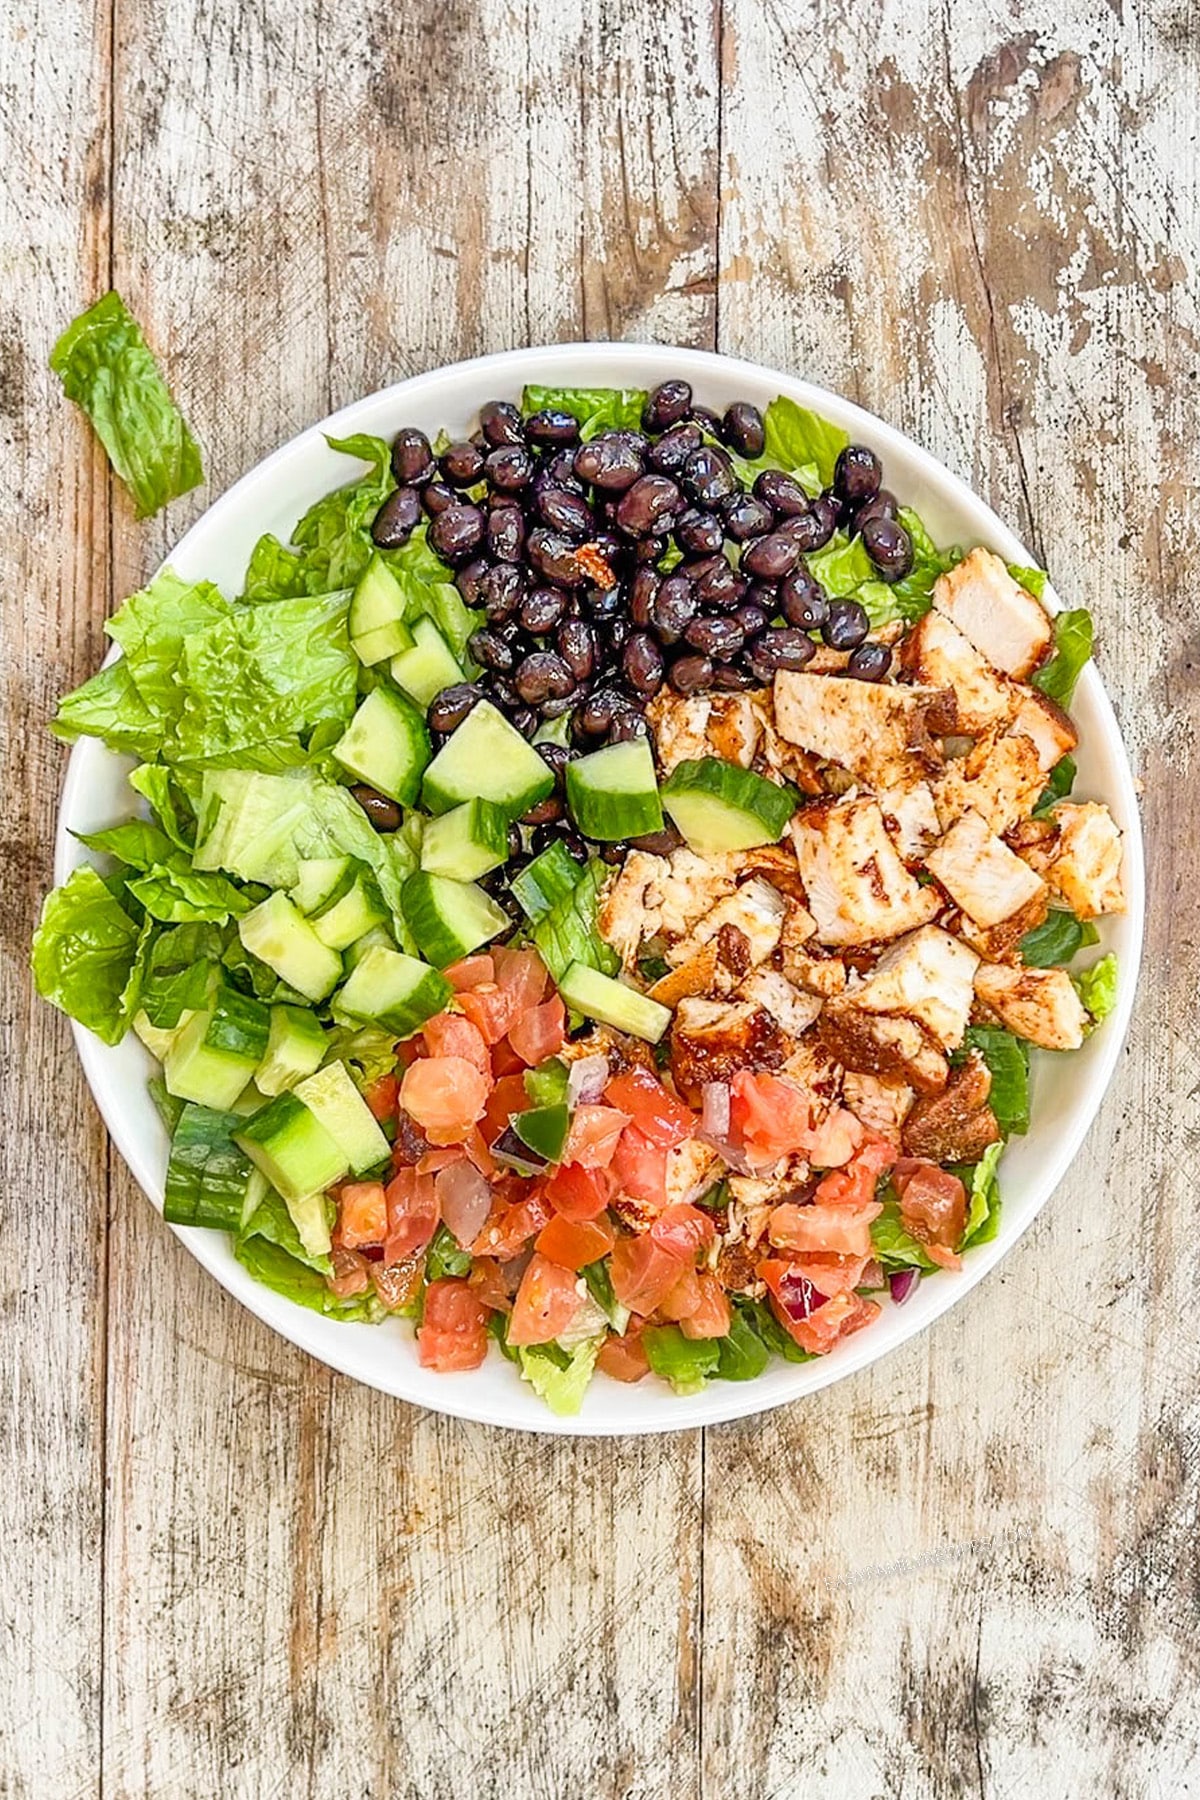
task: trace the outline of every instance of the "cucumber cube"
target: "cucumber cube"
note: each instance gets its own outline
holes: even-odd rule
[[[463,670],[434,621],[423,615],[412,626],[413,646],[393,658],[390,665],[392,678],[423,710],[444,687],[458,684],[464,679]]]
[[[652,752],[645,738],[611,745],[566,765],[566,783],[569,808],[582,834],[596,841],[619,841],[661,830],[663,821]]]
[[[429,736],[422,714],[402,696],[384,687],[377,687],[363,700],[339,742],[333,746],[332,755],[347,771],[403,806],[415,802],[431,750]]]
[[[334,1000],[336,1013],[347,1020],[374,1023],[395,1033],[398,1038],[408,1037],[447,1005],[453,993],[452,985],[431,966],[403,953],[376,945],[364,955]]]
[[[373,928],[383,923],[389,916],[374,879],[361,871],[349,891],[313,918],[311,923],[318,938],[332,950],[344,950]]]
[[[316,1192],[322,1192],[348,1173],[349,1159],[309,1109],[291,1092],[279,1095],[265,1109],[246,1121],[234,1140],[290,1206]]]
[[[457,881],[420,871],[408,878],[400,894],[403,916],[422,955],[440,969],[463,958],[479,946],[511,928],[509,917],[476,883]]]
[[[220,1111],[228,1111],[235,1105],[266,1049],[270,1020],[265,1006],[221,984],[211,1007],[195,1013],[177,1034],[164,1059],[164,1077],[169,1094]]]
[[[411,647],[412,635],[404,621],[407,601],[403,587],[381,557],[375,554],[352,594],[348,615],[348,632],[355,652],[364,664],[371,665]]]
[[[704,855],[777,843],[797,807],[799,797],[793,788],[775,783],[719,758],[710,757],[678,763],[662,790],[663,805],[692,850]]]
[[[571,964],[558,983],[559,992],[568,1006],[588,1017],[651,1043],[658,1043],[672,1019],[670,1010],[617,980],[579,962]]]
[[[429,764],[422,787],[423,805],[437,815],[475,797],[495,802],[510,818],[517,818],[553,790],[554,776],[546,763],[490,701],[480,701]]]
[[[301,1079],[319,1068],[327,1047],[327,1039],[320,1023],[314,1014],[297,1006],[280,1004],[270,1008],[270,1030],[266,1052],[255,1074],[255,1083],[264,1096],[273,1097],[291,1088]]]
[[[352,1174],[359,1175],[385,1161],[389,1154],[388,1142],[342,1062],[333,1062],[298,1083],[293,1092],[313,1113],[348,1159]]]
[[[313,1002],[321,1000],[333,990],[342,973],[341,958],[320,940],[310,924],[282,891],[277,891],[238,921],[239,936],[245,948],[275,971],[283,981]]]
[[[318,913],[347,891],[353,884],[355,873],[353,860],[348,856],[306,859],[299,862],[297,879],[289,895],[301,912],[308,916]]]
[[[425,830],[420,853],[421,868],[429,873],[463,881],[473,881],[506,861],[509,819],[501,808],[486,800],[473,799],[431,821]]]

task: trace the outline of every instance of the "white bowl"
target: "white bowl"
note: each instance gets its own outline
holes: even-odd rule
[[[653,1376],[630,1388],[597,1376],[577,1418],[556,1419],[495,1351],[476,1372],[443,1375],[420,1368],[408,1324],[342,1324],[314,1315],[256,1283],[236,1261],[224,1235],[194,1228],[174,1228],[200,1262],[239,1300],[282,1335],[335,1369],[398,1397],[445,1413],[502,1426],[572,1435],[610,1435],[686,1429],[740,1417],[796,1400],[871,1364],[958,1303],[1006,1255],[1054,1190],[1081,1145],[1114,1070],[1131,1011],[1141,946],[1144,896],[1142,847],[1134,784],[1112,709],[1096,671],[1086,669],[1071,708],[1081,733],[1077,794],[1106,801],[1125,833],[1129,912],[1102,924],[1099,953],[1112,947],[1121,959],[1118,1009],[1080,1052],[1065,1057],[1035,1053],[1032,1130],[1009,1144],[1001,1166],[1003,1214],[997,1239],[967,1255],[964,1270],[923,1281],[902,1308],[886,1304],[881,1319],[824,1358],[799,1365],[776,1362],[755,1382],[713,1384],[700,1395],[679,1399]],[[465,362],[413,378],[351,405],[277,450],[217,501],[180,542],[168,561],[186,578],[210,578],[236,596],[252,544],[266,530],[283,538],[310,503],[352,475],[354,465],[328,448],[324,436],[364,432],[389,438],[403,425],[465,432],[482,401],[519,395],[524,384],[650,387],[667,375],[688,377],[702,402],[720,408],[737,398],[764,405],[781,393],[838,423],[882,455],[888,485],[920,512],[938,543],[986,544],[1006,559],[1027,565],[1036,560],[987,506],[923,449],[852,403],[788,375],[718,355],[664,347],[605,343],[518,350]],[[115,1049],[76,1026],[83,1067],[109,1131],[143,1191],[161,1209],[168,1142],[145,1085],[152,1061],[133,1035]],[[130,763],[85,740],[70,755],[56,842],[56,880],[87,858],[67,829],[95,831],[133,812],[135,797],[125,781]]]

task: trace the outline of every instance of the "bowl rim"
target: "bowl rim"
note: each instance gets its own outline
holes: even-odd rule
[[[1145,896],[1143,840],[1136,784],[1111,702],[1093,662],[1079,679],[1099,720],[1099,739],[1113,766],[1115,789],[1107,794],[1122,822],[1128,904],[1117,1006],[1105,1025],[1098,1059],[1082,1073],[1087,1085],[1069,1129],[1054,1142],[1021,1219],[1007,1212],[994,1241],[974,1249],[960,1272],[943,1284],[921,1283],[921,1307],[889,1310],[891,1326],[855,1335],[825,1358],[775,1369],[775,1380],[712,1384],[696,1397],[653,1392],[653,1404],[640,1416],[641,1388],[623,1389],[629,1412],[617,1418],[557,1417],[522,1386],[514,1370],[513,1406],[508,1411],[471,1393],[472,1373],[450,1377],[421,1369],[414,1358],[398,1357],[377,1372],[352,1353],[354,1327],[338,1326],[348,1343],[314,1347],[314,1328],[328,1321],[258,1284],[234,1259],[224,1234],[170,1226],[201,1264],[240,1302],[280,1335],[330,1368],[416,1406],[472,1422],[565,1437],[633,1436],[679,1431],[732,1421],[792,1403],[866,1368],[929,1327],[963,1300],[1011,1250],[1051,1197],[1082,1146],[1113,1078],[1132,1016],[1143,948]],[[579,341],[499,351],[430,369],[361,397],[294,435],[247,471],[194,521],[159,567],[172,563],[259,488],[267,489],[329,436],[344,437],[370,427],[371,416],[445,387],[474,391],[473,403],[544,378],[547,365],[587,359],[597,367],[596,385],[645,386],[669,360],[671,373],[702,382],[706,376],[776,385],[774,389],[849,430],[882,453],[899,452],[950,507],[977,517],[976,537],[1012,562],[1028,565],[1038,560],[983,499],[919,443],[855,402],[769,365],[671,344]],[[105,1066],[112,1049],[73,1020],[72,1027],[88,1085],[113,1142],[148,1200],[162,1214],[162,1177],[131,1129]],[[95,739],[73,745],[61,791],[55,841],[54,880],[60,884],[88,855],[68,830],[99,762],[120,760]],[[1062,605],[1048,581],[1046,609],[1056,614]]]

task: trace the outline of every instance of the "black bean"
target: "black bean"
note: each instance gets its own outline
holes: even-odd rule
[[[448,733],[457,728],[483,697],[483,690],[478,683],[458,683],[443,689],[435,696],[428,709],[428,723],[432,729]]]
[[[682,471],[681,484],[688,497],[699,506],[712,508],[735,493],[739,485],[726,453],[717,446],[703,445],[689,456]]]
[[[427,483],[421,488],[421,505],[428,516],[435,517],[457,501],[455,490],[442,481],[435,480]]]
[[[611,531],[602,530],[595,533],[589,541],[593,548],[611,565],[624,556],[628,549],[627,540]]]
[[[685,629],[684,637],[686,642],[704,655],[719,660],[729,660],[741,650],[745,641],[745,633],[740,625],[731,617],[719,616],[706,616],[695,620]]]
[[[512,875],[518,871],[513,867],[514,861],[520,859],[523,867],[526,860],[522,855],[522,837],[518,824],[514,821],[509,824],[506,843],[509,867],[502,872],[507,880],[511,880]]]
[[[700,447],[703,441],[702,434],[698,426],[690,422],[683,422],[666,431],[650,448],[647,459],[650,467],[661,473],[678,476],[691,453]]]
[[[649,634],[644,632],[633,632],[627,639],[622,650],[621,665],[623,678],[634,693],[643,698],[652,698],[663,684],[664,660],[659,646]]]
[[[518,705],[511,710],[509,716],[511,724],[527,739],[532,738],[542,721],[541,714],[532,708]]]
[[[492,488],[499,494],[515,494],[527,487],[533,477],[534,469],[533,459],[528,449],[522,444],[504,444],[490,451],[485,463],[485,477]]]
[[[497,631],[484,627],[473,633],[468,642],[469,651],[476,662],[486,669],[501,674],[508,674],[513,671],[516,659],[511,644]]]
[[[479,590],[489,623],[498,626],[514,616],[526,592],[526,578],[522,569],[512,563],[501,563],[490,568],[480,577]]]
[[[814,502],[809,512],[783,519],[778,526],[778,532],[792,540],[805,555],[820,548],[827,543],[835,528],[835,522],[819,500]]]
[[[492,675],[487,684],[487,697],[503,712],[511,718],[514,712],[522,707],[522,702],[510,680],[500,675]]]
[[[820,585],[805,566],[802,565],[781,583],[779,591],[780,607],[789,624],[804,630],[820,629],[829,617],[829,603]]]
[[[362,809],[371,825],[378,831],[395,831],[402,822],[401,808],[393,801],[366,784],[354,784],[350,789],[350,793]]]
[[[573,415],[561,409],[547,408],[533,414],[525,422],[525,432],[528,440],[538,446],[557,446],[573,444],[577,441],[579,433],[579,423]]]
[[[897,520],[885,517],[876,517],[867,519],[862,528],[862,543],[881,578],[886,582],[896,582],[911,572],[914,560],[914,549],[912,539],[905,527]]]
[[[629,839],[629,847],[652,855],[667,856],[682,845],[683,839],[676,827],[668,821],[660,831]]]
[[[829,486],[818,496],[818,500],[831,509],[836,528],[846,518],[850,509],[845,501]]]
[[[597,846],[597,854],[600,860],[606,864],[615,867],[622,863],[627,852],[627,845],[622,842],[605,842]],[[611,741],[620,741],[615,739]]]
[[[558,792],[554,792],[536,804],[521,816],[521,823],[526,826],[535,827],[556,821],[563,816],[564,808],[563,798]]]
[[[482,451],[470,441],[464,440],[450,444],[439,459],[439,466],[446,483],[455,488],[471,487],[482,478],[484,459]]]
[[[539,470],[538,478],[544,478],[547,484],[566,488],[577,493],[582,493],[582,485],[574,471],[575,447],[568,445],[546,455]]]
[[[485,514],[477,506],[457,502],[431,520],[428,533],[429,543],[447,562],[458,564],[470,559],[484,538],[486,526]]]
[[[853,650],[863,642],[869,630],[869,620],[865,610],[859,602],[846,598],[830,601],[828,618],[822,628],[822,637],[830,648],[840,651]]]
[[[813,658],[816,648],[812,639],[803,631],[795,627],[767,628],[759,633],[747,647],[744,660],[747,668],[762,682],[769,683],[777,669],[798,670],[804,668]]]
[[[668,683],[678,693],[686,695],[699,691],[711,685],[714,665],[705,654],[684,655],[673,662],[668,673]]]
[[[616,714],[625,704],[624,698],[615,688],[601,688],[593,691],[584,702],[577,716],[581,732],[593,738],[598,738],[606,735]]]
[[[780,580],[797,567],[801,553],[795,542],[783,533],[773,533],[744,545],[740,565],[743,571],[756,578],[774,582]]]
[[[560,793],[565,790],[565,772],[567,764],[572,758],[572,754],[565,745],[553,742],[543,742],[535,746],[539,755],[555,776],[556,791]]]
[[[371,528],[371,536],[374,543],[382,548],[396,548],[405,543],[420,520],[422,511],[419,495],[413,487],[399,487],[385,500],[376,515]]]
[[[693,404],[691,411],[691,417],[708,436],[719,439],[722,423],[722,416],[711,408],[702,404]]]
[[[742,628],[749,640],[768,627],[771,614],[762,606],[751,600],[744,600],[729,614]]]
[[[783,471],[775,470],[763,470],[756,478],[753,488],[754,495],[772,509],[775,514],[782,518],[797,516],[808,511],[810,502],[806,491],[794,477]]]
[[[811,502],[810,510],[813,516],[817,518],[821,525],[823,534],[820,541],[823,545],[833,535],[840,521],[841,514],[840,509],[829,494],[824,492]]]
[[[525,439],[524,427],[519,408],[507,401],[489,401],[480,410],[480,428],[487,443],[492,446],[523,444]]]
[[[721,426],[721,435],[724,442],[739,455],[752,459],[762,456],[765,445],[765,427],[762,413],[750,403],[736,402],[727,407]]]
[[[870,518],[895,518],[898,510],[898,502],[895,495],[889,490],[881,487],[873,496],[855,509],[853,516],[853,528],[860,532]]]
[[[393,442],[391,456],[391,468],[398,484],[402,486],[415,486],[433,479],[436,467],[429,441],[425,433],[416,428],[407,427],[398,432]]]
[[[727,610],[737,605],[743,597],[749,584],[747,578],[736,570],[722,557],[713,560],[713,565],[695,579],[696,595],[701,604]]]
[[[629,609],[632,622],[639,629],[645,629],[651,622],[655,600],[663,578],[653,567],[643,565],[636,570],[630,586]]]
[[[632,707],[628,707],[617,712],[609,729],[607,742],[616,743],[651,737],[649,723],[641,712]]]
[[[679,641],[687,627],[696,618],[698,603],[693,585],[687,577],[674,573],[663,579],[653,606],[651,624],[661,643],[671,645]]]
[[[774,529],[775,518],[771,509],[761,500],[751,494],[743,493],[732,497],[723,507],[722,512],[725,533],[736,542],[744,542],[770,533]]]
[[[530,532],[527,542],[527,558],[534,568],[547,582],[566,587],[582,587],[589,578],[576,559],[574,546],[565,536],[540,527]]]
[[[594,530],[595,522],[592,510],[581,494],[562,487],[548,485],[538,491],[535,502],[538,515],[545,525],[566,537],[583,539],[589,537]]]
[[[609,588],[590,587],[585,590],[582,597],[584,610],[587,616],[600,623],[611,621],[621,613],[625,603],[621,588],[615,585]]]
[[[624,493],[617,510],[616,522],[621,530],[632,537],[652,535],[681,507],[680,489],[669,476],[651,473],[642,476]]]
[[[726,527],[721,517],[715,512],[695,507],[689,507],[683,511],[674,523],[675,542],[686,557],[705,557],[719,553],[722,549],[726,533]]]
[[[530,591],[523,600],[516,616],[522,629],[534,636],[542,636],[555,629],[562,620],[566,603],[566,596],[563,590],[547,586],[541,586]]]
[[[626,434],[615,432],[599,434],[575,452],[574,467],[577,476],[607,493],[623,493],[644,473],[644,460]]]
[[[747,589],[743,601],[739,605],[749,603],[759,607],[769,617],[773,617],[781,611],[778,584],[755,582]]]
[[[472,608],[479,608],[485,604],[486,596],[486,580],[491,571],[491,564],[484,558],[476,558],[460,567],[455,574],[454,581],[465,604]]]
[[[881,462],[872,450],[863,445],[851,444],[842,449],[836,460],[832,483],[835,494],[850,507],[855,507],[870,499],[879,490],[882,474]]]
[[[488,516],[487,537],[489,552],[499,562],[516,563],[522,558],[525,545],[525,519],[520,507],[516,505],[506,505],[491,509]]]
[[[865,642],[854,650],[848,660],[845,671],[846,675],[868,681],[878,681],[887,674],[891,666],[892,652],[887,645],[876,642]]]
[[[669,547],[669,541],[666,534],[642,537],[636,540],[633,546],[633,557],[636,565],[655,564],[664,556]]]
[[[762,684],[761,679],[750,670],[735,663],[727,662],[714,665],[713,686],[719,690],[736,691],[747,691]]]
[[[603,629],[603,642],[610,659],[618,659],[632,630],[631,621],[623,614],[619,613],[607,622]]]
[[[642,422],[647,431],[657,433],[666,431],[685,419],[692,404],[692,391],[690,385],[684,380],[670,379],[660,384],[650,393],[643,411]]]
[[[528,655],[518,664],[514,674],[514,684],[521,699],[528,705],[539,706],[545,701],[570,695],[576,686],[575,678],[566,663],[556,651],[538,650]]]

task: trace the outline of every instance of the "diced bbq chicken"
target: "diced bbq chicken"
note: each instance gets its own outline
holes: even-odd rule
[[[900,1143],[902,1126],[916,1098],[913,1089],[904,1082],[886,1081],[872,1074],[847,1069],[843,1077],[842,1102],[867,1127],[896,1144]]]
[[[823,944],[854,945],[889,939],[930,921],[942,904],[935,890],[921,886],[906,868],[889,837],[879,805],[871,798],[851,797],[842,801],[818,803],[798,814],[791,827],[810,911],[816,921],[816,937]]]
[[[965,1163],[976,1162],[986,1148],[1002,1135],[988,1103],[992,1079],[989,1069],[977,1051],[971,1051],[961,1065],[952,1070],[944,1090],[940,1094],[924,1096],[916,1101],[903,1123],[901,1139],[905,1154],[940,1163],[953,1162]]]
[[[1042,1048],[1057,1050],[1077,1049],[1082,1043],[1088,1015],[1066,970],[1059,968],[1040,969],[981,964],[975,975],[976,998],[1009,1030]]]
[[[1034,743],[1027,735],[988,734],[980,738],[966,756],[952,760],[931,784],[941,829],[947,829],[968,810],[976,812],[996,835],[1002,835],[1032,810],[1045,786],[1045,778]]]
[[[1016,710],[1008,729],[1013,734],[1023,734],[1033,741],[1038,754],[1040,768],[1047,774],[1067,754],[1078,746],[1078,734],[1069,716],[1058,704],[1035,688],[1028,687],[1016,690],[1020,696]]]
[[[781,671],[775,680],[775,718],[779,734],[808,751],[849,771],[857,780],[879,787],[911,784],[941,766],[942,754],[933,734],[954,729],[953,695],[948,691],[860,681],[850,677]]]
[[[619,955],[624,966],[633,966],[640,943],[660,929],[661,911],[654,889],[667,870],[666,859],[637,851],[629,851],[616,878],[611,882],[598,907],[597,924],[599,934]]]
[[[875,1075],[886,1081],[901,1082],[923,1093],[938,1091],[947,1081],[948,1060],[928,1029],[909,1016],[874,1015],[852,1007],[836,1010],[827,1002],[813,1030],[830,1055],[843,1064],[846,1070]]]
[[[998,672],[945,613],[932,609],[917,623],[903,643],[900,660],[901,670],[908,679],[934,689],[953,688],[957,704],[957,730],[972,737],[1005,725],[1013,717],[1019,691]]]
[[[658,760],[665,776],[681,762],[714,756],[748,769],[760,744],[761,726],[750,696],[744,693],[708,694],[683,697],[665,689],[650,703],[646,714],[654,730]]]
[[[978,813],[970,810],[962,815],[926,859],[927,867],[965,913],[978,924],[987,928],[1001,923],[1045,893],[1045,882],[992,831]]]
[[[1018,679],[1026,679],[1043,659],[1052,639],[1052,622],[1036,598],[1018,585],[999,556],[979,546],[937,581],[933,590],[933,608],[951,620],[974,648],[995,667]]]
[[[781,972],[761,967],[745,979],[738,991],[741,998],[750,1001],[767,1011],[791,1038],[798,1038],[821,1012],[822,1002],[819,997],[794,987]]]
[[[1022,845],[1020,853],[1026,862],[1044,877],[1080,919],[1124,911],[1126,905],[1122,873],[1123,853],[1122,833],[1104,804],[1062,801],[1053,808],[1048,818],[1053,832],[1040,844]]]
[[[997,925],[986,927],[976,924],[967,914],[956,911],[947,916],[944,922],[947,929],[959,937],[986,962],[1015,962],[1020,960],[1019,944],[1023,936],[1044,922],[1049,910],[1049,887],[1045,887],[1025,906]]]
[[[713,1148],[694,1136],[668,1150],[666,1165],[666,1202],[692,1201],[720,1178],[722,1170],[716,1166],[717,1154]]]
[[[924,780],[905,786],[882,788],[877,797],[886,822],[895,828],[897,846],[903,859],[909,864],[920,862],[943,829],[931,786]]]
[[[816,1030],[809,1030],[794,1044],[779,1071],[805,1090],[815,1099],[817,1111],[828,1110],[839,1098],[845,1071],[840,1063],[822,1043]]]
[[[829,952],[822,952],[814,945],[804,943],[793,945],[789,943],[786,924],[778,956],[782,971],[792,984],[804,990],[823,997],[843,992],[848,978],[844,959]]]
[[[839,1018],[850,1012],[911,1018],[926,1029],[944,1051],[960,1046],[969,1018],[973,995],[973,978],[979,959],[971,949],[937,926],[926,926],[887,948],[865,979],[849,985],[844,993],[827,1003],[827,1010]]]
[[[730,1081],[740,1069],[776,1069],[783,1063],[789,1046],[781,1026],[764,1009],[748,1001],[727,1002],[696,997],[682,998],[675,1012],[670,1044],[670,1065],[676,1088],[688,1104],[699,1108],[705,1082]]]
[[[667,961],[676,966],[689,960],[700,948],[716,938],[724,928],[731,927],[741,933],[747,944],[748,966],[757,966],[773,952],[779,942],[788,903],[768,882],[753,877],[722,900],[695,925],[689,935],[667,949]]]

